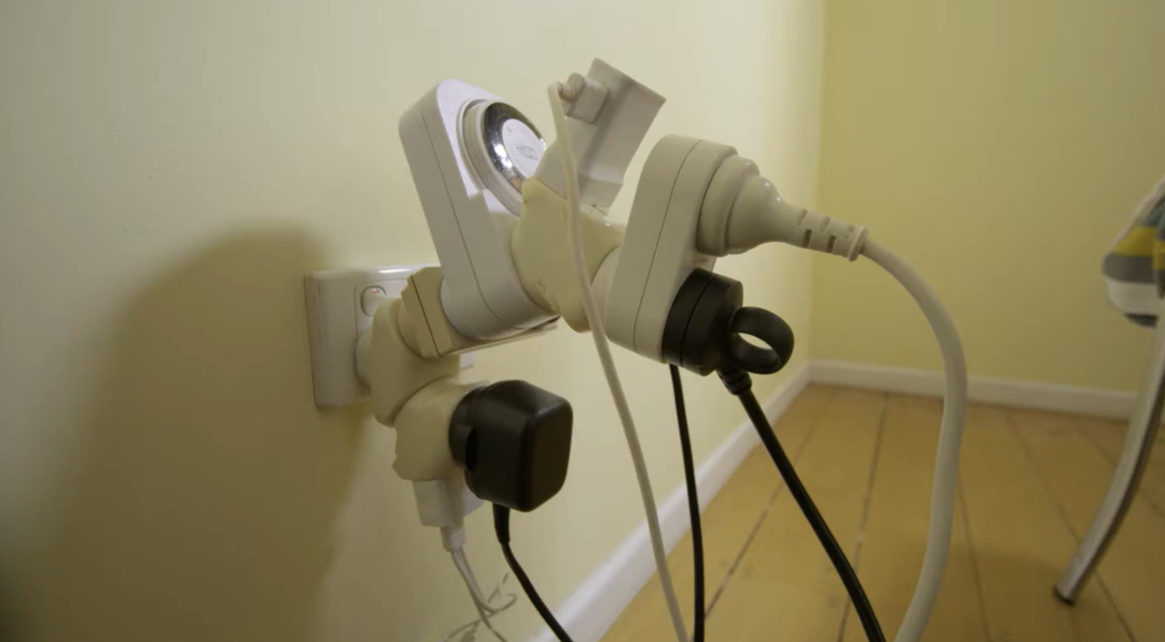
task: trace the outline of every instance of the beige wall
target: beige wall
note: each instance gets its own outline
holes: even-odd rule
[[[732,142],[763,166],[792,198],[811,202],[816,194],[824,14],[816,0],[509,2],[176,2],[76,0],[0,3],[0,404],[4,414],[0,440],[0,600],[40,641],[434,641],[472,612],[435,533],[416,526],[411,490],[391,473],[393,435],[369,420],[366,407],[321,415],[312,403],[300,277],[315,268],[422,262],[435,258],[396,134],[398,116],[437,80],[456,76],[499,92],[548,129],[544,87],[601,55],[669,98],[649,140],[673,131]],[[553,336],[480,354],[473,378],[524,378],[570,398],[577,411],[575,451],[567,488],[548,508],[516,520],[516,547],[551,604],[560,603],[643,519],[622,437],[588,338],[561,330]],[[660,498],[681,480],[666,370],[620,353]],[[782,312],[808,346],[809,261],[790,249],[723,262],[728,272],[748,280],[751,300]],[[744,417],[715,380],[688,380],[697,454],[706,457]],[[484,510],[470,522],[470,553],[491,585],[503,568]],[[536,615],[525,604],[499,622],[516,642],[536,630]]]
[[[1144,0],[1013,1],[831,0],[828,12],[821,185],[823,210],[870,226],[872,233],[913,262],[944,298],[961,331],[972,374],[1117,389],[1135,388],[1148,346],[1148,333],[1128,323],[1107,305],[1099,270],[1101,257],[1142,195],[1165,173],[1165,59],[1161,27],[1165,22],[1165,2]],[[938,368],[938,353],[921,317],[898,287],[871,265],[850,266],[824,257],[815,263],[813,356],[906,367]]]

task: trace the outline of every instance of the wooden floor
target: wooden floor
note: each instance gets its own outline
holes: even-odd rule
[[[1064,606],[1053,595],[1052,585],[1073,553],[1107,487],[1122,444],[1125,427],[1117,421],[977,405],[968,412],[952,553],[937,606],[924,639],[939,642],[1165,641],[1165,448],[1159,443],[1140,492],[1116,540],[1075,607]],[[857,569],[889,640],[898,631],[920,567],[926,533],[931,470],[941,409],[940,400],[816,386],[803,392],[774,427],[818,505]],[[755,450],[704,512],[708,638],[709,642],[855,642],[866,639],[839,580],[762,448]],[[657,578],[651,580],[604,638],[606,642],[665,642],[673,638]],[[671,554],[670,564],[689,624],[692,613],[691,541],[685,538]]]

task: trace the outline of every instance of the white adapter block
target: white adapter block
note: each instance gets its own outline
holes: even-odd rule
[[[531,165],[540,155],[534,140],[541,142],[532,128],[519,121],[516,110],[504,105],[497,95],[459,81],[449,79],[438,84],[402,116],[399,127],[402,144],[444,274],[441,297],[446,317],[461,334],[474,339],[495,339],[550,321],[554,316],[536,305],[527,294],[518,277],[510,255],[509,240],[519,215],[507,209],[486,183],[514,191],[513,199],[520,203],[520,195],[504,175],[494,180],[479,181],[476,175],[492,167],[488,161],[474,163],[466,151],[468,145],[483,147],[487,134],[465,136],[466,119],[470,126],[482,127],[484,115],[474,107],[499,105],[509,110],[501,123],[495,154],[507,153],[500,165],[516,181],[521,166],[510,160],[507,144],[517,153],[520,147],[530,146]],[[519,124],[530,131],[521,133],[506,144],[506,126]],[[478,148],[478,156],[488,156],[491,150]]]
[[[736,154],[734,148],[698,139],[670,135],[664,137],[650,153],[640,177],[617,267],[607,295],[604,314],[607,335],[613,342],[654,360],[661,361],[663,332],[675,295],[691,272],[697,268],[712,270],[716,258],[702,253],[697,248],[697,236],[702,204],[716,171],[724,160]]]
[[[318,406],[328,408],[345,406],[365,400],[369,393],[367,386],[359,379],[356,369],[356,346],[358,337],[371,326],[376,306],[384,299],[399,297],[414,272],[427,265],[389,266],[311,272],[305,278],[305,293],[315,401]],[[462,368],[473,364],[472,354],[463,354]]]
[[[564,107],[569,115],[566,125],[576,163],[580,203],[604,209],[610,207],[621,188],[626,171],[665,100],[662,96],[600,59],[594,59],[586,77],[575,77],[568,83],[567,92],[573,95]],[[559,195],[566,196],[562,164],[559,160],[558,141],[554,142],[545,156],[556,161],[538,164],[536,176]],[[597,113],[590,114],[594,102],[600,103]],[[594,97],[595,90],[588,91],[588,83],[602,94]]]

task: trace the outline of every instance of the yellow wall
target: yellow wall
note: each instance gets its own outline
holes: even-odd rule
[[[949,307],[962,333],[972,374],[1118,389],[1136,387],[1148,346],[1148,333],[1129,324],[1106,303],[1099,267],[1102,256],[1140,198],[1165,172],[1165,55],[1161,27],[1165,22],[1165,2],[1144,0],[1042,2],[999,0],[936,2],[928,0],[830,0],[828,12],[820,201],[823,211],[871,226],[871,233],[906,257],[930,280]],[[825,256],[814,263],[813,357],[932,369],[939,364],[934,341],[906,295],[872,265],[849,266]]]
[[[811,202],[816,193],[824,13],[817,0],[453,2],[75,0],[0,4],[0,407],[5,412],[0,437],[0,599],[40,641],[434,641],[473,612],[434,533],[417,526],[410,489],[391,474],[393,435],[369,420],[367,407],[321,415],[312,404],[301,279],[309,269],[431,261],[435,257],[399,143],[396,120],[413,101],[441,78],[458,77],[506,96],[548,131],[544,87],[601,55],[669,98],[647,141],[672,131],[732,142],[776,177],[790,197]],[[566,490],[543,511],[516,519],[516,547],[551,604],[561,603],[643,519],[629,460],[589,339],[561,330],[549,337],[480,354],[472,378],[525,378],[571,399],[577,412],[574,457]],[[620,359],[661,498],[681,481],[667,371],[621,351]],[[749,301],[775,307],[808,342],[809,259],[791,250],[777,250],[723,264],[751,284]],[[743,416],[715,380],[687,380],[700,459],[721,443]],[[470,552],[488,584],[503,567],[484,510],[470,521]],[[537,616],[525,603],[499,623],[517,642],[535,630]]]

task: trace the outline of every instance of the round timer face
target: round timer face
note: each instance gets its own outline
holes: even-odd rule
[[[506,183],[512,186],[516,192],[515,196],[519,201],[522,184],[526,178],[533,176],[544,153],[546,146],[536,128],[518,110],[501,102],[489,104],[485,109],[481,121],[481,133],[489,163]]]
[[[532,176],[535,172],[545,150],[545,145],[539,135],[525,123],[519,120],[511,118],[503,122],[501,126],[501,143],[509,160],[517,172],[525,178]]]
[[[463,123],[463,149],[481,186],[493,194],[510,213],[520,216],[523,207],[522,192],[524,181],[535,175],[538,165],[545,153],[546,146],[537,129],[523,114],[510,105],[499,102],[478,101],[467,108]]]

